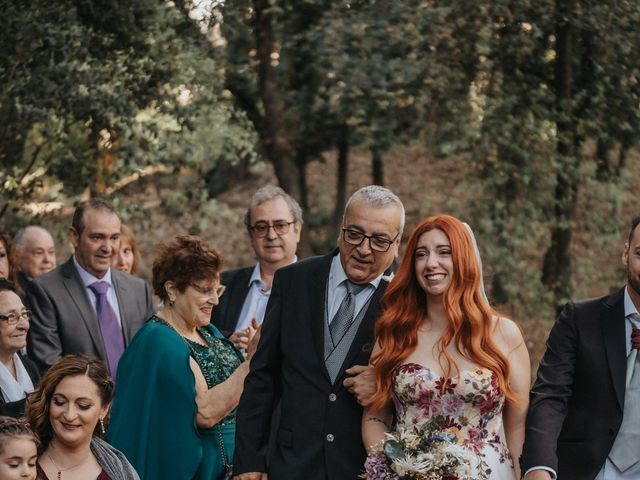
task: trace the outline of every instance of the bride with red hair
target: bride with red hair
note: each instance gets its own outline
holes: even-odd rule
[[[369,451],[364,478],[372,480],[402,478],[437,478],[426,475],[439,472],[438,478],[512,480],[520,477],[518,462],[522,449],[530,379],[530,368],[528,352],[519,328],[513,321],[499,315],[490,307],[483,290],[481,265],[473,235],[466,225],[452,216],[440,215],[424,219],[411,234],[403,260],[382,300],[384,311],[375,328],[377,340],[370,360],[375,370],[377,391],[363,414],[363,440]]]

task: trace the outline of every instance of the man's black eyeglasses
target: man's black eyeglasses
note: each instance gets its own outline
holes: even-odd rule
[[[256,237],[261,238],[266,236],[270,228],[273,228],[276,234],[280,236],[288,233],[292,224],[296,223],[295,219],[294,221],[289,222],[283,221],[277,221],[272,224],[265,222],[259,222],[249,227],[249,230],[253,231]]]
[[[387,252],[391,246],[396,240],[400,233],[398,233],[391,241],[390,239],[374,235],[367,235],[357,230],[346,228],[342,228],[343,238],[346,243],[355,246],[360,246],[365,239],[369,239],[369,245],[372,250],[380,252]]]
[[[6,315],[0,315],[0,321],[5,321],[9,325],[14,325],[18,323],[20,319],[31,320],[32,316],[32,312],[28,310],[24,310],[20,313],[13,313]]]

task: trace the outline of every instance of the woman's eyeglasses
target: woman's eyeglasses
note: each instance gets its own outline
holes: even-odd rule
[[[212,296],[215,294],[218,298],[222,296],[226,289],[226,285],[218,285],[214,287],[204,286],[197,285],[192,283],[191,285],[195,290],[204,295]]]
[[[30,321],[32,317],[32,312],[28,310],[24,310],[19,313],[11,313],[7,315],[0,315],[0,321],[4,321],[9,325],[14,325],[18,323],[20,319],[24,319]]]

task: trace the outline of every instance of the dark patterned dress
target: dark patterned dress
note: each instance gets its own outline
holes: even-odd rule
[[[207,347],[196,342],[186,339],[190,349],[192,356],[200,368],[205,378],[209,389],[225,381],[242,363],[234,346],[229,340],[216,338],[206,329],[198,326],[197,330],[207,344]],[[236,410],[235,409],[221,421],[219,425],[224,425],[235,424],[235,420]],[[154,321],[165,322],[157,317],[154,317]]]

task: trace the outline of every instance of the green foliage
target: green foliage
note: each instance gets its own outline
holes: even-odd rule
[[[373,0],[239,0],[213,1],[200,21],[193,18],[195,1],[30,1],[27,6],[0,0],[4,14],[0,22],[0,118],[0,217],[31,200],[64,201],[86,190],[110,192],[117,182],[146,167],[163,166],[176,172],[185,167],[206,176],[220,162],[249,164],[257,160],[257,147],[274,165],[277,176],[305,184],[305,164],[339,147],[363,147],[381,156],[393,147],[419,142],[436,155],[455,158],[468,177],[452,192],[442,192],[445,206],[470,214],[479,235],[494,299],[536,316],[539,306],[563,300],[576,283],[565,275],[595,276],[589,256],[579,256],[569,234],[577,227],[590,229],[604,246],[615,238],[623,202],[626,161],[640,134],[640,3],[604,1],[411,0],[396,2]],[[175,181],[175,191],[163,200],[166,210],[184,216],[200,204],[208,215],[226,215],[205,193],[204,183],[190,186]],[[331,215],[332,198],[316,207],[306,226],[322,226]],[[571,253],[579,259],[573,266],[567,262],[546,280],[541,273]],[[591,221],[576,225],[577,206],[589,209]],[[128,205],[132,219],[143,219],[145,214]],[[192,220],[192,231],[202,231],[200,218]],[[334,191],[323,184],[316,191]]]
[[[347,132],[349,146],[363,145],[382,150],[419,139],[438,155],[459,157],[469,174],[466,187],[471,210],[482,236],[492,240],[483,246],[491,269],[493,293],[498,303],[515,302],[529,314],[549,299],[549,289],[553,290],[555,303],[563,301],[571,290],[570,236],[582,188],[589,188],[594,200],[609,203],[620,193],[593,187],[592,179],[609,180],[621,174],[627,152],[640,138],[639,34],[640,6],[637,2],[514,1],[410,1],[405,2],[308,0],[302,2],[270,1],[270,26],[275,40],[272,65],[293,141],[294,157],[303,164],[337,145]],[[251,105],[259,113],[255,54],[263,25],[256,19],[256,2],[233,0],[225,2],[223,32],[227,41],[227,77],[241,106]],[[596,140],[597,169],[586,168],[584,157],[589,140]],[[599,223],[608,232],[616,222],[615,209]],[[543,260],[548,276],[542,278]]]
[[[0,24],[0,37],[5,48],[0,53],[0,112],[3,126],[0,130],[0,161],[5,167],[0,174],[0,209],[17,208],[30,199],[46,200],[43,184],[61,184],[62,200],[76,195],[88,188],[97,193],[107,194],[111,185],[148,166],[164,165],[170,167],[189,166],[204,171],[213,168],[218,159],[226,156],[254,159],[255,138],[243,113],[235,110],[223,88],[223,72],[216,51],[202,34],[186,35],[184,31],[194,27],[187,14],[168,3],[150,1],[48,2],[37,0],[24,7],[15,2],[2,1],[4,14]]]

